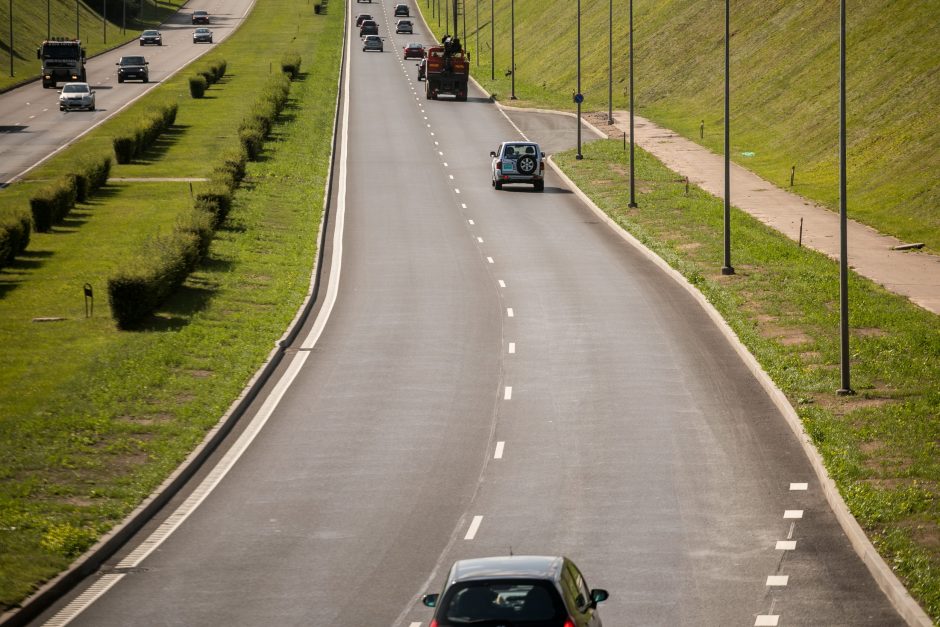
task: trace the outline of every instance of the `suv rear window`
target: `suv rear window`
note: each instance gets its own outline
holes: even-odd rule
[[[487,621],[506,621],[515,626],[534,627],[560,627],[564,624],[565,616],[558,593],[550,585],[543,582],[504,582],[482,581],[454,587],[450,590],[447,598],[442,606],[441,625],[466,625]]]

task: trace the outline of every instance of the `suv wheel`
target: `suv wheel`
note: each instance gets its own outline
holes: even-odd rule
[[[537,165],[534,157],[527,155],[523,155],[518,159],[517,164],[518,171],[522,174],[526,175],[530,175],[534,174]]]

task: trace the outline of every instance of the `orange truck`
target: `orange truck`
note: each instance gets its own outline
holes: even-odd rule
[[[431,47],[427,52],[425,77],[426,93],[426,99],[436,99],[443,94],[455,96],[457,101],[466,101],[470,68],[469,57],[463,50],[458,39],[445,37],[443,45]]]

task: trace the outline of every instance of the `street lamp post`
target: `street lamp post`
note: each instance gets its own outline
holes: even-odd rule
[[[80,39],[80,27],[79,0],[76,0],[76,39]]]
[[[579,160],[583,159],[582,148],[582,135],[581,131],[582,115],[581,107],[583,98],[581,91],[581,0],[577,0],[577,92],[575,98],[577,109],[577,152],[576,159]]]
[[[480,0],[476,0],[476,41],[475,51],[476,57],[476,63],[478,68],[480,64],[480,52],[479,35],[480,31],[479,10],[479,6]]]
[[[730,0],[725,0],[725,79],[724,118],[724,263],[721,269],[723,275],[734,275],[734,269],[731,263],[731,253],[730,208],[731,204],[730,191],[730,89],[729,73],[730,65]]]
[[[103,43],[107,45],[107,0],[102,0],[103,8],[102,16],[103,38]]]
[[[13,24],[14,26],[13,13],[13,0],[10,0],[9,7],[10,14],[9,23],[10,45],[9,49],[10,55],[10,76],[14,77],[14,31]]]
[[[608,125],[612,125],[614,122],[612,115],[612,23],[613,15],[612,11],[613,5],[613,0],[609,0],[609,30],[608,81]]]
[[[515,73],[514,50],[515,39],[514,30],[514,4],[515,0],[511,0],[511,65],[510,69],[511,85],[511,91],[510,100],[516,100],[515,89]]]
[[[637,207],[635,196],[635,176],[634,153],[634,56],[633,39],[634,35],[633,24],[633,0],[630,0],[629,5],[629,76],[630,120],[630,200],[628,206],[632,208]]]
[[[849,321],[848,296],[847,230],[847,191],[846,158],[846,67],[845,63],[846,51],[846,15],[845,0],[840,0],[840,136],[839,140],[840,164],[840,355],[841,387],[836,393],[841,396],[854,394],[850,384]]]
[[[51,0],[47,0],[47,40],[51,39]]]
[[[495,17],[494,0],[491,0],[491,80],[495,81],[495,34],[494,30],[495,26]]]

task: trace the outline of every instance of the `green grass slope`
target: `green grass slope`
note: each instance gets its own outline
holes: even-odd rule
[[[84,43],[89,56],[117,46],[138,36],[141,30],[156,27],[184,4],[185,0],[108,0],[108,21],[102,19],[100,2],[95,2],[90,6],[84,2],[77,3],[72,0],[14,0],[12,4],[13,16],[13,71],[11,76],[10,57],[10,2],[0,2],[0,75],[0,92],[39,77],[41,65],[36,58],[36,50],[41,42],[48,37],[74,38],[78,36]]]
[[[940,3],[917,0],[898,0],[886,3],[849,3],[847,28],[848,206],[850,217],[906,241],[923,241],[934,254],[940,252],[940,106]],[[733,159],[781,187],[788,187],[791,167],[796,166],[795,192],[834,208],[838,207],[838,156],[839,4],[822,0],[737,0],[731,3],[731,138]],[[720,153],[723,149],[723,90],[724,2],[634,1],[636,111]],[[576,3],[571,0],[515,0],[516,93],[520,105],[573,109],[571,97],[576,87]],[[495,0],[495,80],[491,80],[490,2],[479,3],[479,48],[477,44],[477,5],[467,1],[466,43],[474,58],[473,76],[505,102],[510,94],[510,0]],[[606,111],[608,100],[608,0],[582,0],[582,87],[586,111]],[[628,1],[614,1],[614,109],[628,109]],[[418,2],[434,26],[426,0]],[[703,140],[698,137],[702,120],[706,126]]]

